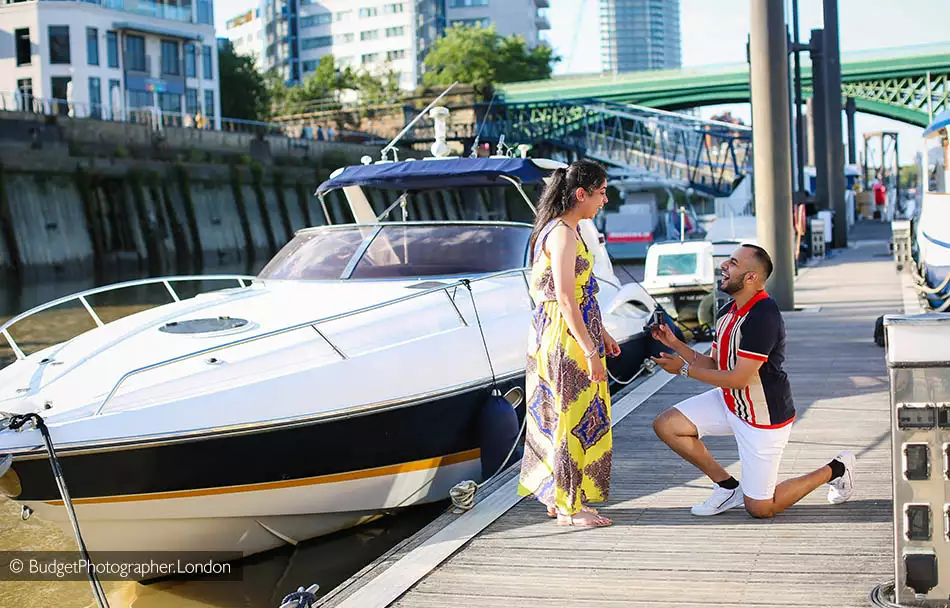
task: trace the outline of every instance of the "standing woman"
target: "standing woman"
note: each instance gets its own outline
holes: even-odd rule
[[[526,382],[528,396],[526,441],[518,492],[521,496],[532,495],[548,507],[548,514],[562,524],[578,526],[605,526],[613,523],[586,504],[605,501],[609,493],[612,447],[610,396],[606,379],[605,355],[618,356],[621,349],[604,328],[596,296],[599,287],[593,275],[594,256],[582,240],[578,226],[580,220],[593,218],[606,201],[606,172],[601,165],[585,159],[555,171],[539,202],[534,230],[529,241],[532,265],[531,294],[536,306],[529,335]]]

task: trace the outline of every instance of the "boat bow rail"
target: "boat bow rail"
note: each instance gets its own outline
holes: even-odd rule
[[[0,326],[0,333],[7,341],[18,360],[24,360],[26,356],[9,332],[10,328],[17,323],[44,311],[78,300],[90,315],[97,327],[106,326],[87,299],[88,296],[135,287],[158,284],[163,284],[174,302],[179,302],[180,298],[171,283],[191,281],[197,282],[206,281],[236,281],[242,289],[258,278],[252,275],[220,274],[218,275],[184,275],[142,279],[112,284],[79,292],[56,299],[33,308],[10,319]]]
[[[167,359],[131,370],[122,375],[93,414],[95,416],[102,414],[119,389],[129,378],[176,363],[192,359],[238,346],[270,338],[309,327],[343,360],[348,358],[347,354],[317,327],[324,324],[382,309],[388,307],[441,292],[445,294],[456,314],[461,326],[469,326],[459,309],[452,292],[460,287],[466,287],[472,283],[521,275],[530,301],[531,302],[528,274],[531,268],[522,268],[492,273],[470,279],[462,279],[415,293],[357,309],[309,321],[298,323],[256,335],[246,337]]]

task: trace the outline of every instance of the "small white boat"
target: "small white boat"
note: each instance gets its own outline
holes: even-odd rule
[[[520,418],[533,411],[532,395],[523,398],[527,335],[532,312],[526,265],[531,224],[505,221],[381,221],[368,201],[370,188],[398,194],[409,210],[423,194],[447,195],[469,189],[503,186],[514,189],[533,210],[522,186],[542,184],[559,162],[493,156],[385,162],[342,168],[318,188],[318,197],[342,191],[354,223],[301,229],[256,276],[220,276],[225,288],[180,300],[173,287],[181,281],[216,277],[172,277],[137,281],[83,292],[26,312],[0,327],[19,358],[0,372],[0,453],[10,465],[0,479],[0,491],[31,513],[69,529],[68,515],[52,474],[42,435],[31,423],[14,430],[24,414],[38,413],[49,430],[88,550],[223,551],[247,555],[343,529],[397,508],[444,499],[459,481],[483,479],[478,425],[482,407],[494,386],[511,397]],[[651,346],[643,328],[656,302],[637,283],[620,286],[594,225],[583,222],[582,237],[595,254],[600,303],[607,328],[622,344],[623,356],[608,363],[613,376],[624,381],[635,374]],[[78,301],[87,307],[98,327],[28,356],[15,343],[16,323],[58,304]],[[165,284],[174,301],[106,324],[89,304],[89,295],[150,282]]]

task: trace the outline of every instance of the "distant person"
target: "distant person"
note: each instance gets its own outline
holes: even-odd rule
[[[534,228],[528,244],[532,262],[531,295],[535,308],[529,333],[526,379],[528,402],[525,445],[518,494],[524,496],[533,495],[561,525],[602,527],[613,523],[588,505],[608,499],[612,456],[611,403],[607,382],[605,356],[618,356],[621,348],[605,329],[596,297],[599,288],[593,273],[594,256],[580,236],[579,221],[593,218],[606,202],[606,170],[594,161],[582,160],[555,171],[540,200]]]
[[[803,476],[777,483],[780,460],[787,444],[796,412],[787,376],[783,369],[786,336],[783,318],[777,304],[766,292],[764,286],[773,269],[772,261],[765,249],[749,244],[740,246],[723,265],[719,288],[734,298],[719,311],[717,334],[710,356],[701,355],[676,338],[665,324],[653,332],[653,338],[675,351],[676,356],[662,352],[656,361],[667,372],[693,378],[716,388],[687,399],[660,414],[654,421],[654,429],[658,437],[674,451],[709,477],[715,486],[708,500],[691,508],[693,516],[711,516],[744,504],[746,511],[755,518],[769,518],[785,510],[822,485],[830,484],[827,500],[834,505],[851,499],[855,481],[855,456],[844,450],[826,465]],[[741,484],[714,459],[702,442],[704,436],[734,435],[742,468]]]
[[[324,141],[324,132],[322,126],[323,125],[318,125],[317,130],[317,141]]]
[[[873,184],[872,188],[874,196],[875,208],[875,218],[879,218],[883,221],[887,217],[885,212],[886,206],[887,190],[880,178],[876,178]]]

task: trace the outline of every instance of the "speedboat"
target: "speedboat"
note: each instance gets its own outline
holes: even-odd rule
[[[918,290],[925,298],[931,308],[945,311],[950,304],[950,168],[945,163],[950,154],[950,110],[937,115],[923,133],[924,149],[920,159],[924,162],[922,174],[923,189],[918,217],[914,221],[915,253]]]
[[[652,243],[703,238],[705,234],[692,204],[687,201],[677,208],[675,190],[684,198],[688,188],[684,182],[650,176],[622,176],[608,181],[609,185],[616,189],[620,198],[620,205],[610,205],[599,213],[596,222],[599,229],[605,234],[606,248],[612,259],[643,259]]]
[[[23,424],[23,414],[38,414],[48,432],[81,536],[89,550],[220,551],[245,556],[340,530],[403,507],[446,499],[456,483],[484,478],[479,422],[485,402],[495,389],[515,405],[519,424],[536,403],[524,393],[527,336],[532,314],[527,259],[531,222],[478,218],[477,207],[461,203],[499,188],[515,194],[532,216],[533,202],[524,189],[542,186],[560,162],[511,157],[465,158],[441,156],[419,160],[385,160],[340,168],[317,188],[327,224],[301,230],[254,276],[161,277],[84,291],[27,311],[0,327],[18,358],[0,372],[0,491],[31,514],[70,530],[69,506],[51,471],[52,457],[37,422]],[[599,301],[607,328],[621,345],[623,356],[608,361],[612,378],[620,383],[635,375],[653,346],[643,328],[657,303],[640,285],[619,283],[595,225],[585,220],[581,235],[594,254]],[[97,327],[35,353],[23,353],[15,339],[18,322],[65,302],[84,305]],[[173,301],[107,323],[100,318],[89,296],[148,283],[165,285]],[[462,217],[450,220],[417,217],[433,197],[457,200]],[[225,281],[221,288],[185,298],[174,289],[181,281]],[[342,211],[351,221],[333,224]]]

